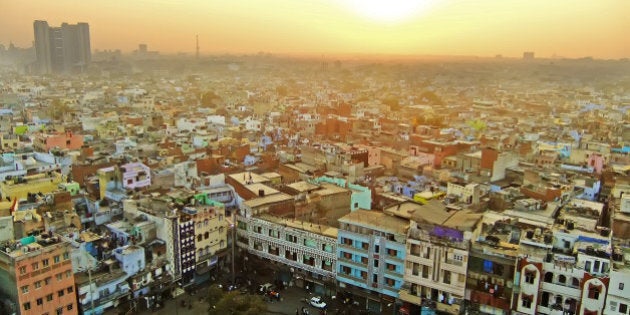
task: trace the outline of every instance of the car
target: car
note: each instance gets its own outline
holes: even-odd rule
[[[326,308],[327,304],[324,302],[322,298],[318,296],[315,296],[311,298],[309,302],[311,306],[315,307],[316,308],[322,309]]]

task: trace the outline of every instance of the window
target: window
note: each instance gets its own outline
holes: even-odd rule
[[[449,271],[444,271],[443,283],[444,282],[446,284],[450,284],[451,282],[451,272]]]
[[[69,293],[69,294],[73,292],[73,287],[71,286],[67,288],[67,293]]]
[[[23,304],[23,308],[26,312],[27,311],[31,309],[31,305],[30,302],[27,302]]]
[[[205,232],[204,235],[204,239],[208,239],[209,237],[209,232]]]
[[[585,264],[585,269],[587,272],[591,272],[591,261],[586,261]]]
[[[34,270],[38,270],[39,268],[39,264],[38,262],[34,262],[33,264],[32,262],[32,269]]]
[[[38,306],[43,304],[43,298],[38,298],[36,301],[36,303]]]
[[[51,281],[51,277],[48,277],[44,279],[44,281],[45,285],[49,285]]]
[[[377,268],[378,268],[379,264],[379,261],[375,259],[373,262],[374,267]]]
[[[60,257],[59,255],[55,255],[53,258],[54,263],[56,264],[60,262]]]
[[[57,281],[61,281],[63,279],[63,275],[62,273],[58,273],[57,275],[56,273],[56,277]]]
[[[422,268],[422,277],[426,279],[427,278],[429,277],[429,266],[425,265],[423,265]]]
[[[53,294],[51,294],[53,293],[49,294],[46,296],[46,300],[48,301],[52,301],[53,299]]]
[[[549,292],[543,290],[541,298],[541,303],[540,301],[541,306],[547,307],[549,306],[549,302],[550,296]]]
[[[19,267],[20,276],[21,275],[22,275],[26,273],[26,266],[23,266]]]
[[[580,283],[580,280],[578,278],[574,277],[572,277],[572,286],[575,287],[579,287]]]
[[[200,242],[204,239],[203,238],[202,234],[198,234],[200,235],[197,235],[197,241]]]
[[[66,278],[70,278],[72,276],[72,272],[69,270],[68,270],[64,273],[66,274]]]
[[[535,273],[533,272],[525,272],[525,282],[530,283],[528,284],[532,284],[534,283]]]
[[[59,308],[56,309],[56,314],[58,315],[62,315],[63,313],[63,307]]]
[[[366,257],[361,257],[361,263],[364,264],[368,264],[368,258]]]
[[[531,308],[532,300],[533,299],[529,296],[523,296],[522,299],[522,307],[527,308]]]
[[[64,296],[65,293],[64,290],[59,290],[58,293],[58,297],[60,297]]]
[[[619,313],[626,314],[628,310],[628,306],[626,304],[620,303],[619,306]]]
[[[563,284],[566,283],[566,277],[565,275],[561,275],[558,277],[558,281]]]
[[[351,268],[347,266],[341,266],[341,272],[347,275],[349,275],[351,272]]]
[[[66,252],[64,253],[63,254],[63,259],[66,260],[70,259],[69,254],[70,253]]]
[[[618,287],[620,291],[621,290],[624,290],[624,283],[619,283]]]
[[[49,265],[49,259],[43,259],[42,262],[44,267],[50,266]]]
[[[599,299],[599,296],[600,292],[599,288],[590,286],[592,287],[589,287],[588,298],[593,299]]]
[[[73,309],[73,304],[68,304],[67,306],[67,310],[70,311]]]
[[[35,288],[37,289],[41,288],[41,281],[36,281],[34,284]]]
[[[367,279],[367,272],[365,271],[361,271],[361,278],[363,279]]]
[[[27,294],[29,292],[29,288],[27,284],[26,286],[22,286],[21,289],[22,294]]]

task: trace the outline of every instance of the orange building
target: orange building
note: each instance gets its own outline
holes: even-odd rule
[[[52,234],[43,234],[36,237],[32,236],[24,238],[18,241],[2,243],[0,247],[0,296],[9,299],[13,304],[9,310],[0,310],[0,314],[5,312],[23,315],[69,315],[78,314],[74,275],[72,269],[72,264],[69,243],[62,241],[59,237]]]
[[[74,134],[70,131],[65,132],[49,134],[45,133],[35,134],[33,142],[34,147],[42,152],[47,152],[51,149],[56,148],[62,149],[77,150],[81,148],[84,142],[83,135]]]

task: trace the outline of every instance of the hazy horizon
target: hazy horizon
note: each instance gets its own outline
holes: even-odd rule
[[[88,2],[65,0],[51,2],[40,0],[20,2],[0,0],[0,43],[7,45],[10,41],[19,47],[30,47],[33,40],[33,20],[46,20],[52,27],[65,23],[89,22],[92,50],[120,49],[124,52],[131,52],[141,44],[147,44],[149,50],[167,54],[195,52],[195,36],[199,35],[200,53],[204,55],[229,53],[252,54],[260,51],[284,55],[388,55],[405,57],[422,56],[439,56],[520,57],[524,51],[531,51],[541,58],[551,57],[613,59],[630,57],[630,43],[623,33],[630,28],[630,21],[624,17],[630,10],[630,1],[614,0],[591,1],[561,0],[551,2],[539,0],[522,1],[476,0],[422,0],[416,1],[394,0],[313,0],[295,1],[291,0],[189,1],[160,0],[156,1],[141,0],[124,3],[97,0]]]

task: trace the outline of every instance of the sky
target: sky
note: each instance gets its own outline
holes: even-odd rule
[[[89,22],[92,49],[120,49],[124,52],[131,52],[141,43],[147,44],[149,49],[167,53],[195,53],[195,35],[199,36],[200,53],[204,54],[227,53],[255,53],[260,51],[281,54],[360,54],[494,56],[519,57],[525,51],[534,51],[537,57],[561,57],[630,58],[630,37],[624,34],[630,30],[630,0],[266,0],[28,0],[24,1],[0,0],[0,43],[7,46],[10,41],[19,47],[30,47],[33,40],[33,20],[47,20],[52,27],[67,23]]]

